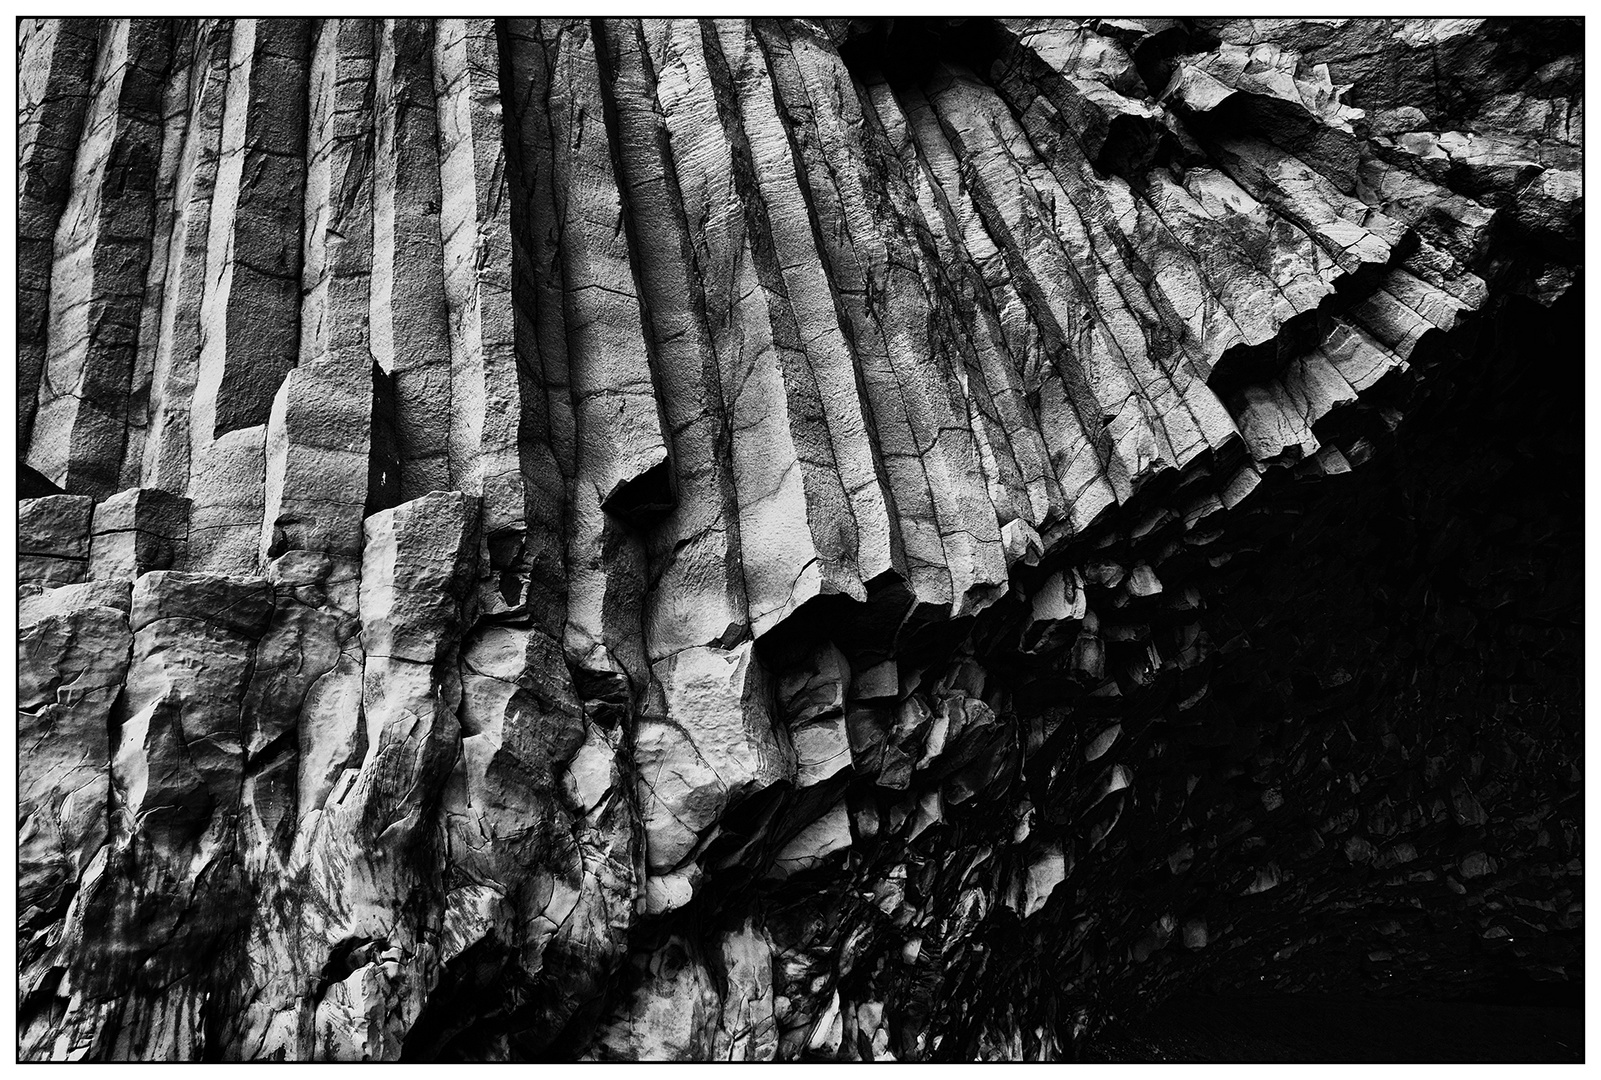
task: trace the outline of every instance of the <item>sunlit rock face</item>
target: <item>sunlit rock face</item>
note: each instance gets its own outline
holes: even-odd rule
[[[19,1049],[24,1059],[936,1060],[1073,1058],[1104,1025],[1186,989],[1465,994],[1582,979],[1579,434],[1582,185],[1581,28],[1561,20],[795,20],[65,19],[24,22],[19,55]]]

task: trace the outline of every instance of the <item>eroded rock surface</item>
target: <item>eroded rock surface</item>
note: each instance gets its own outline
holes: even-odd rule
[[[1576,986],[1583,977],[1576,398],[1582,271],[1582,56],[1578,23],[1560,20],[323,19],[32,19],[21,26],[19,161],[19,1052],[25,1059],[936,1060],[1073,1058],[1104,1025],[1186,989],[1481,993],[1524,979]]]

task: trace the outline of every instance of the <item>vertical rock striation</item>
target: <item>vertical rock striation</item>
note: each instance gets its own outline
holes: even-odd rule
[[[1563,20],[591,19],[28,19],[20,30],[18,319],[19,459],[19,1054],[26,1059],[939,1060],[1071,1058],[1108,1021],[1186,987],[1480,992],[1516,979],[1582,979],[1576,576],[1567,412],[1510,373],[1522,351],[1571,352],[1582,285],[1582,55]],[[1448,433],[1460,420],[1492,432],[1470,447]],[[1550,460],[1555,482],[1519,491]]]

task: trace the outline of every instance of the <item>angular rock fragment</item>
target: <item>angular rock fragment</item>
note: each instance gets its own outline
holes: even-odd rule
[[[90,563],[91,574],[96,579],[132,581],[147,572],[172,569],[186,561],[189,526],[189,500],[157,488],[129,488],[101,502],[94,510]]]
[[[654,872],[679,866],[729,804],[794,775],[792,752],[775,732],[768,703],[770,688],[749,643],[730,651],[710,647],[684,650],[655,665],[652,671],[661,684],[667,712],[661,720],[642,718],[634,741],[642,819],[646,833],[645,860]]]
[[[89,559],[91,547],[91,521],[95,509],[93,500],[87,496],[62,494],[21,501],[19,505],[18,524],[18,584],[34,584],[49,587],[81,581],[89,575]]]

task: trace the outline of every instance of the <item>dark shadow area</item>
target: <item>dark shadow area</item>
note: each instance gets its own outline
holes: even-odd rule
[[[1006,49],[1003,36],[991,18],[900,17],[853,20],[849,34],[840,45],[840,55],[852,72],[878,69],[891,84],[922,84],[933,77],[936,66],[942,62],[968,69],[984,77]]]
[[[1273,542],[1224,590],[1212,629],[1230,640],[1211,686],[1216,712],[1183,769],[1203,776],[1194,794],[1217,809],[1215,819],[1271,822],[1260,845],[1194,842],[1197,865],[1180,891],[1164,872],[1123,877],[1121,892],[1145,890],[1147,911],[1189,902],[1211,936],[1154,953],[1144,995],[1115,994],[1114,1021],[1080,1045],[1079,1057],[1096,1062],[1495,1061],[1580,1062],[1583,1052],[1582,796],[1583,792],[1583,419],[1581,398],[1560,388],[1581,382],[1583,282],[1550,310],[1516,298],[1485,326],[1475,347],[1439,360],[1391,446],[1333,490],[1301,507],[1295,528]],[[1221,886],[1270,861],[1284,881],[1247,898]],[[1129,865],[1155,864],[1167,847],[1154,821]]]
[[[1584,1059],[1584,1015],[1581,1007],[1555,1008],[1430,1001],[1380,1001],[1311,995],[1268,998],[1234,997],[1186,997],[1173,999],[1141,1021],[1108,1029],[1083,1057],[1093,1063],[1272,1063],[1317,1062],[1581,1063]]]

